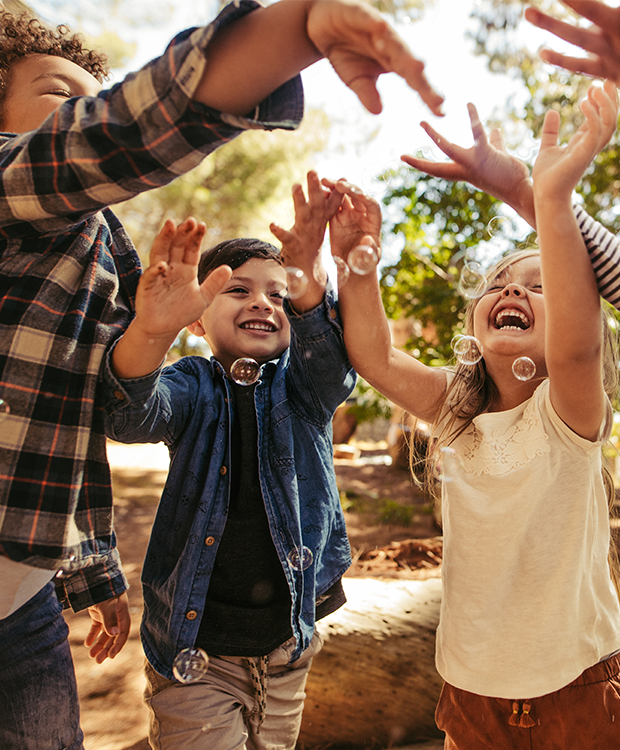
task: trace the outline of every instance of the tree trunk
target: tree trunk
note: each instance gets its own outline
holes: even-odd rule
[[[434,712],[443,682],[435,668],[434,653],[441,595],[441,579],[415,580],[391,579],[385,580],[345,578],[343,582],[348,601],[343,607],[317,624],[326,644],[313,662],[306,689],[307,694],[299,743],[306,747],[328,744],[362,747],[391,747],[443,736],[434,723]]]

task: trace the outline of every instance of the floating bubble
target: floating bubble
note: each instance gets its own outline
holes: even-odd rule
[[[450,346],[454,352],[456,347],[458,342],[464,337],[464,334],[460,333],[458,333],[453,336]]]
[[[486,288],[486,279],[481,269],[480,264],[474,261],[467,261],[463,266],[460,276],[458,288],[461,295],[468,299],[475,299],[483,295]]]
[[[333,256],[333,259],[336,266],[337,272],[337,279],[338,287],[344,286],[348,280],[350,275],[350,271],[349,267],[345,261],[338,256]]]
[[[504,216],[496,216],[492,218],[487,226],[487,231],[490,237],[494,237],[500,239],[513,239],[517,236],[518,230],[516,223],[512,218]]]
[[[172,667],[173,674],[176,680],[185,684],[195,682],[201,679],[207,673],[209,660],[205,651],[197,647],[189,647],[180,651],[175,658]]]
[[[347,259],[347,263],[351,271],[360,275],[367,275],[375,270],[378,262],[378,255],[374,248],[368,245],[358,245],[351,250]]]
[[[302,269],[290,266],[284,269],[286,273],[287,285],[284,296],[291,300],[297,299],[303,296],[307,290],[308,286],[308,278]]]
[[[320,259],[317,260],[314,265],[313,270],[313,278],[321,287],[325,287],[327,283],[328,278],[327,273]]]
[[[513,362],[512,369],[513,374],[518,380],[527,381],[533,378],[536,373],[536,366],[533,360],[528,357],[524,356],[518,358]]]
[[[453,347],[454,353],[458,362],[465,365],[476,365],[482,358],[483,354],[482,345],[474,336],[464,335],[458,338]]]
[[[434,474],[436,479],[442,482],[449,482],[453,481],[456,475],[455,471],[456,467],[457,457],[456,450],[448,446],[440,449],[440,455],[434,466]]]
[[[8,402],[0,398],[0,419],[10,413],[10,408]]]
[[[248,358],[239,358],[231,365],[230,375],[234,382],[240,385],[247,386],[254,384],[259,379],[261,371],[261,367],[254,359]]]
[[[310,567],[313,562],[313,552],[307,547],[303,545],[300,549],[296,548],[291,551],[288,555],[288,561],[290,566],[295,570],[303,571]]]

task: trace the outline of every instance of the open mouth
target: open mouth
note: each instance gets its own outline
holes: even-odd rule
[[[254,330],[264,332],[274,332],[278,329],[271,323],[267,321],[248,321],[240,325],[240,328],[244,330]]]
[[[496,316],[494,322],[495,328],[499,330],[528,330],[531,326],[531,322],[527,315],[519,310],[512,308],[513,309],[506,308],[499,311]]]

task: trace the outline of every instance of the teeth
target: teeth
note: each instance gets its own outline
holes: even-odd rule
[[[275,330],[275,328],[272,324],[265,322],[264,323],[258,322],[249,322],[245,323],[240,326],[244,329],[256,330],[268,332],[271,332]]]
[[[495,319],[495,326],[504,330],[524,330],[530,328],[530,320],[525,314],[518,310],[514,309],[502,309],[497,315]],[[523,322],[523,326],[513,325],[514,324],[502,325],[502,321],[508,318],[511,319],[517,319]]]

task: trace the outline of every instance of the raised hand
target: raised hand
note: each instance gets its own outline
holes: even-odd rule
[[[362,190],[343,179],[334,182],[323,178],[323,184],[339,192],[344,198],[342,204],[329,223],[331,249],[332,255],[339,257],[346,261],[350,252],[355,246],[363,244],[374,248],[380,258],[381,238],[381,210],[379,204],[372,198],[364,194]]]
[[[468,109],[474,141],[474,145],[467,149],[454,144],[442,136],[427,122],[422,122],[421,126],[437,146],[452,161],[448,162],[438,162],[406,155],[400,157],[404,162],[420,171],[446,180],[467,182],[513,207],[519,214],[533,226],[535,226],[532,189],[529,167],[519,159],[507,153],[500,130],[494,128],[490,133],[488,139],[475,107],[471,102]]]
[[[373,114],[381,113],[382,106],[376,83],[380,74],[393,72],[402,77],[408,85],[419,93],[422,99],[435,115],[441,115],[442,96],[432,88],[424,73],[424,64],[413,56],[404,41],[377,11],[365,4],[344,0],[317,0],[310,7],[307,24],[308,37],[322,55],[329,59],[335,71],[346,85],[353,90],[365,107]]]
[[[200,286],[197,280],[197,270],[202,240],[206,231],[206,225],[190,217],[177,226],[169,218],[155,239],[150,254],[150,264],[140,279],[136,299],[136,322],[138,327],[151,337],[176,337],[179,331],[200,317],[215,295],[232,274],[227,266],[218,267]]]
[[[200,285],[197,280],[197,270],[200,254],[200,246],[206,230],[205,225],[190,217],[177,227],[174,221],[168,219],[154,241],[150,257],[150,264],[140,279],[136,296],[136,315],[114,348],[112,355],[112,367],[117,377],[127,379],[141,377],[155,371],[160,364],[180,331],[200,318],[215,296],[232,274],[230,267],[221,266],[213,270]]]
[[[539,28],[549,31],[558,37],[581,48],[588,53],[588,57],[576,57],[563,54],[547,49],[541,51],[540,56],[545,62],[562,67],[572,72],[611,80],[620,86],[620,8],[610,7],[598,0],[563,0],[565,5],[593,23],[589,28],[578,27],[554,18],[535,8],[526,8],[525,18],[531,23]]]
[[[342,193],[322,185],[316,172],[310,170],[307,175],[308,200],[304,194],[303,187],[299,184],[295,184],[292,189],[295,217],[294,225],[287,231],[273,222],[270,226],[272,233],[282,244],[282,261],[284,266],[297,268],[303,271],[308,281],[308,287],[305,294],[292,301],[293,306],[299,313],[313,308],[322,300],[327,277],[321,261],[321,250],[328,222],[342,203]]]
[[[615,85],[608,80],[603,87],[591,86],[586,99],[580,104],[585,120],[566,145],[558,145],[560,117],[556,111],[552,110],[547,113],[543,126],[540,151],[533,168],[534,190],[535,194],[552,195],[561,199],[568,198],[592,160],[609,141],[615,132],[618,118],[618,98]]]

